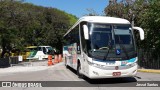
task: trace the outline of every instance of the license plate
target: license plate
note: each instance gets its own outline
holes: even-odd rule
[[[112,75],[115,76],[121,76],[121,72],[113,72]]]

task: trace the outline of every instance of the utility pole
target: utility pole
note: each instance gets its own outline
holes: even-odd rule
[[[132,27],[134,27],[134,20],[135,16],[136,15],[132,14],[132,23],[131,21]]]

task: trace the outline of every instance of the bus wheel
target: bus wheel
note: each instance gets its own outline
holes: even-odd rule
[[[66,56],[65,58],[65,64],[66,68],[68,68]]]
[[[80,61],[79,63],[78,61],[77,72],[78,78],[83,78],[83,74],[80,73],[81,67]]]

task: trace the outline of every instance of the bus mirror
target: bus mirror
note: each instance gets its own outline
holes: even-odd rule
[[[144,40],[144,30],[142,28],[138,27],[133,27],[134,30],[138,30],[140,35],[140,39],[143,40]]]
[[[87,25],[83,25],[84,38],[87,40],[89,39],[89,31]]]

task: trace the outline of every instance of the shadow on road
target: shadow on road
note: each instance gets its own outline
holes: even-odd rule
[[[112,84],[125,83],[137,82],[137,80],[136,79],[132,77],[118,78],[112,78],[98,79],[90,79],[86,77],[85,76],[84,80],[91,84]]]

